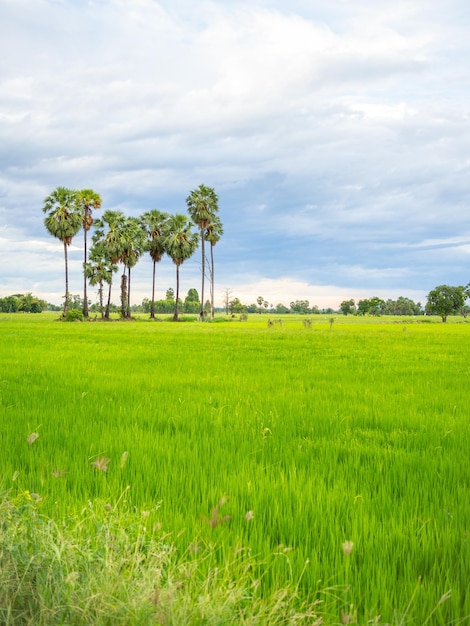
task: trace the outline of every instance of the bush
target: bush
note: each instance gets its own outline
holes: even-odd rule
[[[77,309],[72,309],[67,312],[67,313],[64,321],[69,322],[74,322],[78,321],[80,322],[84,321],[84,317],[83,312]]]

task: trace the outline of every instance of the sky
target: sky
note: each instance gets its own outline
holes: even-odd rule
[[[470,3],[466,0],[328,0],[0,0],[0,297],[26,291],[59,305],[65,290],[63,244],[44,229],[43,200],[58,186],[96,191],[102,196],[103,208],[137,216],[153,208],[170,213],[186,213],[186,197],[202,183],[216,190],[224,235],[215,248],[215,302],[221,306],[226,292],[249,305],[260,296],[274,305],[301,299],[317,306],[337,308],[344,299],[408,297],[425,304],[427,293],[439,284],[464,285],[470,283]],[[151,296],[151,260],[147,254],[132,271],[132,304]],[[76,236],[69,249],[70,293],[82,293],[83,237]],[[181,292],[200,287],[201,259],[199,251],[181,267]],[[157,267],[156,298],[163,298],[169,287],[175,288],[175,266],[165,257]],[[93,287],[88,297],[98,301]],[[118,285],[113,300],[118,302]]]

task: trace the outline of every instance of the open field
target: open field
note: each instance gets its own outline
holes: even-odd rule
[[[141,532],[161,539],[179,565],[192,563],[204,581],[240,558],[247,566],[242,572],[226,567],[224,594],[236,591],[238,574],[256,599],[269,598],[282,587],[296,592],[294,602],[318,602],[309,623],[354,623],[409,624],[469,624],[470,611],[470,401],[469,381],[470,325],[459,318],[444,324],[405,320],[344,318],[312,317],[312,328],[305,328],[300,317],[285,316],[282,326],[267,327],[267,316],[250,316],[248,322],[170,324],[140,320],[134,323],[59,323],[47,315],[0,315],[1,487],[12,507],[25,505],[59,524],[62,535],[77,524],[90,509],[101,507],[100,520],[121,512],[120,527],[135,535],[136,518],[143,524]],[[219,617],[197,623],[256,623]]]

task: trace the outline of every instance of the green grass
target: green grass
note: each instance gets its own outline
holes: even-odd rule
[[[267,316],[249,316],[248,322],[161,324],[141,319],[134,323],[57,323],[52,316],[0,316],[0,369],[2,465],[0,483],[13,510],[23,510],[16,502],[26,502],[27,520],[47,520],[72,536],[88,506],[114,511],[125,544],[129,516],[144,517],[151,540],[171,547],[173,576],[195,567],[199,583],[165,606],[167,623],[179,623],[182,607],[191,612],[180,623],[295,623],[315,601],[315,615],[329,625],[356,619],[358,623],[405,624],[469,624],[470,600],[467,590],[470,573],[469,420],[470,326],[454,318],[448,324],[336,317],[330,329],[329,316],[313,318],[312,328],[304,328],[301,318],[285,316],[283,326],[267,327]],[[214,613],[197,613],[198,596],[213,597]],[[155,621],[154,604],[141,599],[139,610]],[[104,623],[105,610],[101,607],[89,623]],[[104,459],[110,459],[106,473],[94,467]],[[229,582],[232,601],[221,611]],[[244,596],[257,608],[247,617]],[[123,623],[144,623],[142,616],[124,618]],[[341,547],[346,540],[355,544],[348,556]],[[176,597],[171,583],[160,592]],[[211,588],[215,570],[225,572]],[[27,440],[31,432],[40,435],[29,445]],[[288,590],[289,603],[279,599]],[[133,542],[137,555],[142,544]]]

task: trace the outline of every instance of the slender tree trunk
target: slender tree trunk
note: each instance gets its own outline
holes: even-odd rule
[[[179,266],[177,263],[176,268],[176,297],[175,304],[174,321],[178,321],[178,312],[179,292]]]
[[[214,318],[214,256],[213,249],[214,247],[211,243],[211,249],[210,247],[211,255],[210,271],[211,289],[211,320],[215,319]]]
[[[112,283],[109,283],[108,296],[106,309],[105,314],[105,318],[109,320],[110,316],[110,311],[111,297]]]
[[[131,270],[129,266],[128,268],[128,273],[127,294],[127,318],[131,317],[130,303],[130,299],[131,279]]]
[[[153,266],[152,287],[152,297],[151,302],[150,317],[151,319],[155,319],[155,281],[156,267],[156,263],[157,262],[153,261]]]
[[[104,281],[100,280],[99,285],[99,298],[100,308],[101,318],[104,319],[104,315],[103,298],[103,282]]]
[[[121,278],[121,317],[124,318],[126,317],[127,301],[127,278],[125,269],[125,267],[122,275]]]
[[[84,318],[88,318],[89,314],[88,309],[87,286],[87,279],[84,270],[84,287],[83,310]],[[87,230],[84,223],[84,265],[87,261]]]
[[[68,273],[68,257],[67,244],[64,240],[64,246],[65,268],[65,288],[66,286],[65,294],[65,298],[63,316],[65,318],[68,312],[69,300],[69,296]]]
[[[202,321],[204,314],[204,295],[205,273],[205,248],[204,229],[201,228],[201,238],[202,260],[202,277],[201,296],[201,300],[200,317]]]

